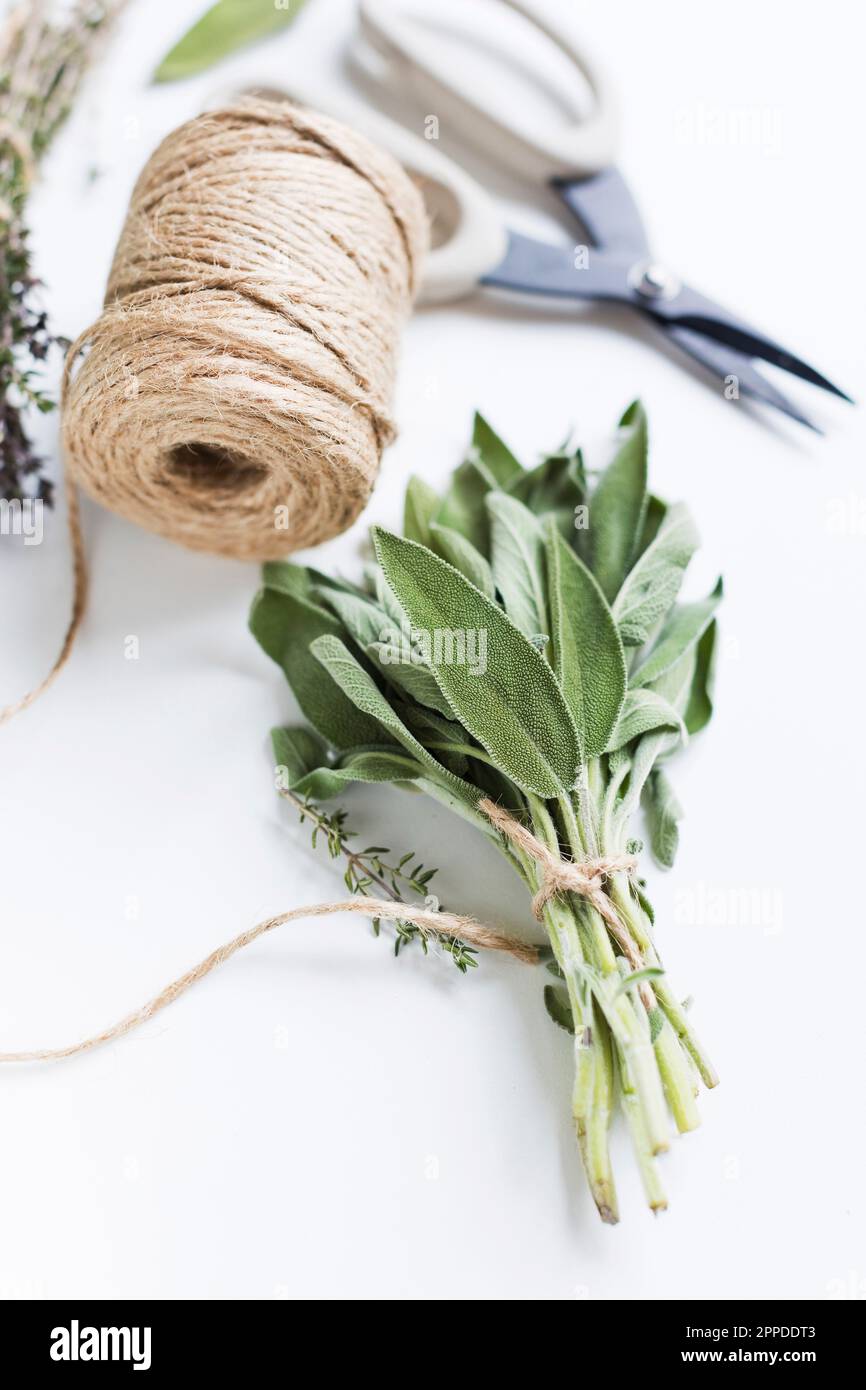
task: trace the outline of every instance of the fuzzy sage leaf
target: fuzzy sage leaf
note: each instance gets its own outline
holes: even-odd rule
[[[485,647],[484,669],[464,661],[433,660],[430,668],[457,718],[517,786],[543,797],[556,796],[574,784],[582,758],[578,733],[556,679],[542,656],[501,610],[454,569],[424,547],[374,527],[374,544],[384,575],[414,627],[429,633],[474,635],[478,650]]]

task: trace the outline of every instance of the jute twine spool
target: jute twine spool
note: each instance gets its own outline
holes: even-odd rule
[[[390,405],[400,330],[412,304],[429,235],[422,197],[397,162],[364,138],[329,118],[281,101],[245,99],[187,122],[163,141],[140,174],[113,261],[102,316],[72,345],[65,389],[62,437],[69,477],[108,509],[189,547],[248,560],[272,559],[339,534],[359,515],[375,482],[382,451],[394,434]]]

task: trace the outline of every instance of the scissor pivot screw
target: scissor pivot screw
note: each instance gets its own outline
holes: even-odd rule
[[[652,299],[669,299],[674,297],[680,292],[681,284],[677,277],[663,265],[657,262],[640,262],[632,268],[629,277],[630,286],[643,296]]]

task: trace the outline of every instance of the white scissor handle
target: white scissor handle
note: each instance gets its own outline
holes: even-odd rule
[[[209,109],[251,92],[285,98],[332,116],[358,131],[393,155],[417,181],[433,216],[434,234],[443,215],[447,222],[448,238],[431,250],[425,260],[419,302],[439,302],[460,298],[474,291],[481,276],[495,268],[504,257],[507,238],[503,222],[492,200],[475,180],[429,142],[414,135],[386,117],[352,101],[339,100],[292,77],[287,79],[282,70],[277,77],[214,91],[207,103]]]
[[[533,181],[589,176],[612,163],[617,131],[614,99],[607,83],[595,65],[548,15],[542,14],[530,0],[503,0],[547,36],[582,73],[592,92],[596,106],[589,116],[578,124],[534,138],[506,124],[503,117],[457,86],[442,62],[426,54],[423,34],[407,9],[391,0],[359,0],[359,16],[363,35],[390,61],[396,71],[440,118],[454,120],[462,135],[485,151],[487,155]]]

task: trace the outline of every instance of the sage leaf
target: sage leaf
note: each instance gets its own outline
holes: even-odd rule
[[[624,747],[635,739],[655,730],[665,729],[675,731],[678,736],[676,742],[687,737],[685,725],[679,713],[664,697],[649,688],[627,691],[617,723],[611,734],[606,751],[613,752]]]
[[[699,543],[699,538],[690,514],[681,503],[668,509],[657,535],[626,577],[613,603],[613,611],[624,645],[643,645],[674,602],[682,582],[683,573]]]
[[[340,749],[383,741],[379,724],[361,712],[333,683],[310,651],[310,643],[324,635],[335,637],[344,633],[343,625],[335,615],[312,600],[287,591],[264,587],[255,598],[250,615],[250,630],[264,650],[283,670],[303,713],[316,730],[334,747]],[[302,573],[290,577],[300,585],[308,581]],[[300,568],[287,566],[286,571]]]
[[[429,668],[414,660],[401,660],[402,650],[396,651],[392,641],[371,643],[365,650],[367,654],[386,681],[403,695],[451,719],[452,712]]]
[[[555,670],[561,688],[581,737],[586,758],[595,757],[605,749],[619,718],[626,692],[626,667],[624,651],[611,611],[594,577],[561,536],[553,519],[549,517],[547,525],[547,568]]]
[[[271,731],[272,746],[276,765],[286,771],[288,789],[293,789],[309,772],[325,763],[327,756],[327,745],[311,730],[303,726],[276,728]]]
[[[683,812],[663,769],[656,769],[651,773],[644,786],[642,799],[650,835],[650,846],[654,857],[661,866],[669,868],[673,865],[679,841],[679,823]]]
[[[472,448],[474,459],[481,464],[498,487],[505,488],[514,480],[520,477],[524,471],[520,463],[480,413],[476,412],[473,425]]]
[[[508,485],[507,492],[526,506],[541,520],[552,514],[564,538],[573,543],[576,534],[577,508],[586,503],[587,494],[581,453],[577,451],[574,455],[556,454],[549,456],[533,469],[524,471]]]
[[[493,573],[487,559],[460,532],[434,521],[429,528],[429,538],[427,543],[432,550],[457,569],[477,588],[490,599],[495,599],[495,586]]]
[[[631,988],[644,981],[657,979],[665,975],[665,970],[659,966],[646,966],[631,972],[623,977],[617,990],[617,995],[626,992]]]
[[[485,502],[486,494],[495,487],[495,480],[480,464],[468,459],[456,469],[435,518],[437,522],[459,532],[485,557],[489,557],[489,525]]]
[[[484,670],[459,661],[433,660],[430,668],[456,716],[517,787],[550,798],[573,786],[582,759],[578,732],[552,671],[538,651],[500,609],[476,589],[459,572],[424,547],[374,527],[374,543],[385,577],[415,627],[429,631],[475,633],[479,652],[483,635],[485,654]]]
[[[544,988],[543,994],[545,1006],[552,1021],[569,1033],[573,1035],[575,1031],[572,1011],[566,988],[560,986],[548,984]]]
[[[373,588],[377,601],[382,609],[387,613],[398,630],[403,630],[409,628],[409,620],[387,583],[380,567],[376,564],[373,568]]]
[[[187,32],[162,60],[153,75],[153,82],[169,82],[202,72],[241,47],[262,39],[292,23],[304,5],[305,0],[284,0],[278,5],[272,0],[217,0]]]
[[[375,643],[387,642],[390,635],[390,620],[380,607],[367,599],[339,591],[328,591],[314,588],[314,597],[336,613],[346,631],[362,650]]]
[[[721,577],[712,592],[706,599],[693,603],[675,606],[671,611],[652,647],[650,653],[629,679],[632,687],[650,684],[666,671],[687,651],[699,641],[712,619],[724,591]]]
[[[713,713],[713,695],[717,630],[717,624],[715,619],[703,634],[697,647],[693,677],[685,713],[685,723],[690,734],[695,734],[705,727]]]
[[[332,636],[323,636],[311,642],[311,654],[346,697],[367,716],[374,720],[428,770],[428,774],[444,783],[454,793],[473,805],[479,798],[478,790],[452,773],[434,757],[409,730],[375,684],[371,677],[339,638]]]
[[[414,474],[408,481],[404,505],[403,530],[405,536],[422,544],[430,544],[430,524],[440,506],[440,497],[428,483]]]
[[[425,770],[421,764],[407,755],[381,748],[354,750],[346,755],[334,766],[324,766],[312,769],[301,778],[292,789],[300,796],[320,801],[328,800],[345,792],[347,785],[354,783],[394,783],[413,782],[424,776]]]
[[[613,458],[596,484],[589,503],[589,526],[585,536],[588,563],[608,601],[612,601],[620,589],[635,555],[644,522],[647,500],[647,421],[641,402],[635,401],[625,412],[620,422],[621,441]]]
[[[654,495],[650,494],[647,500],[647,505],[641,535],[637,546],[636,559],[644,552],[656,537],[667,512],[667,504]]]
[[[550,632],[547,598],[545,590],[545,533],[541,524],[529,509],[512,497],[500,491],[487,494],[486,503],[491,522],[491,563],[494,581],[501,595],[509,618],[529,638]]]

